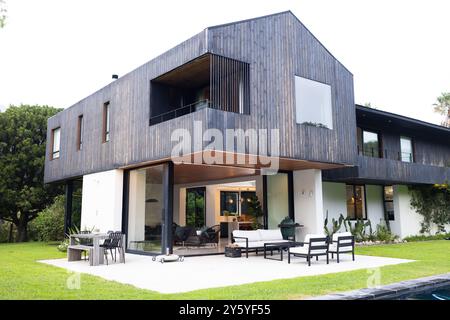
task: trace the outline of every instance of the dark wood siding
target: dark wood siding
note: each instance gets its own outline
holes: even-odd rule
[[[227,25],[209,28],[126,75],[48,120],[49,130],[61,125],[61,158],[53,161],[46,160],[45,181],[50,182],[158,159],[169,158],[173,144],[170,140],[170,133],[177,128],[192,130],[194,121],[202,121],[203,128],[280,129],[280,157],[342,164],[356,164],[356,131],[353,86],[353,77],[297,19],[291,12]],[[150,81],[161,75],[203,55],[208,52],[247,63],[250,68],[250,115],[245,115],[210,109],[199,111],[149,127],[150,97]],[[296,124],[295,113],[295,75],[330,84],[332,89],[333,130]],[[110,142],[102,144],[102,108],[106,101],[110,101]],[[77,117],[83,113],[84,126],[83,150],[76,152]]]
[[[356,153],[355,122],[350,120],[355,118],[353,91],[353,77],[291,13],[269,17],[271,19],[258,19],[211,29],[208,33],[209,50],[213,53],[250,63],[250,117],[243,117],[239,115],[222,115],[216,123],[217,128],[223,128],[222,119],[227,128],[279,128],[281,140],[280,151],[282,157],[336,163],[354,164]],[[295,113],[295,75],[304,77],[331,85],[332,89],[333,119],[333,130],[296,124]]]
[[[395,160],[387,159],[358,156],[358,167],[328,170],[323,171],[324,180],[331,181],[339,181],[355,183],[390,184],[426,184],[445,183],[450,180],[450,168],[419,164],[415,163],[408,163]]]

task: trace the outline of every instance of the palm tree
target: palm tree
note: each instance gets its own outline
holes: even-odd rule
[[[2,0],[0,0],[0,29],[4,27],[6,18],[6,15],[5,15],[7,11],[5,7],[5,2]]]
[[[447,93],[442,93],[437,99],[437,103],[433,104],[434,106],[434,111],[440,114],[445,116],[445,120],[443,120],[442,125],[448,127],[450,127],[450,92],[445,92]]]

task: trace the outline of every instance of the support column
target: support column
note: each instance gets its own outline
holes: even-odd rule
[[[65,189],[65,209],[64,228],[64,232],[65,234],[69,234],[69,228],[71,228],[72,224],[72,207],[73,199],[73,182],[74,181],[70,180],[66,182]]]
[[[164,164],[163,171],[163,197],[164,201],[163,212],[163,224],[162,247],[162,252],[165,253],[168,247],[170,253],[173,253],[172,229],[173,221],[173,195],[174,173],[174,166],[173,162],[168,162]]]

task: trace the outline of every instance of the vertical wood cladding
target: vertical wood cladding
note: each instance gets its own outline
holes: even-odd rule
[[[270,129],[275,128],[280,130],[280,157],[344,164],[356,164],[356,133],[353,82],[353,77],[297,19],[291,12],[231,24],[209,28],[122,77],[48,120],[48,136],[53,128],[61,126],[61,157],[52,161],[46,159],[45,181],[50,182],[133,164],[170,157],[172,146],[170,135],[174,129],[183,128],[192,131],[194,121],[202,121],[203,129],[214,128]],[[249,70],[245,76],[249,78],[249,115],[210,109],[205,109],[154,125],[149,127],[150,107],[150,81],[208,52],[249,64]],[[295,75],[332,85],[333,130],[297,124],[295,117]],[[102,119],[103,103],[110,101],[110,142],[102,144]],[[83,113],[84,129],[83,149],[78,152],[76,143],[77,117]]]

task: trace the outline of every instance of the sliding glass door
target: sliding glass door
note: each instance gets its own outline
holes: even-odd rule
[[[155,253],[162,253],[162,228],[164,220],[163,177],[163,165],[159,165],[152,167],[130,171],[129,180],[128,232],[128,249],[133,250]]]

